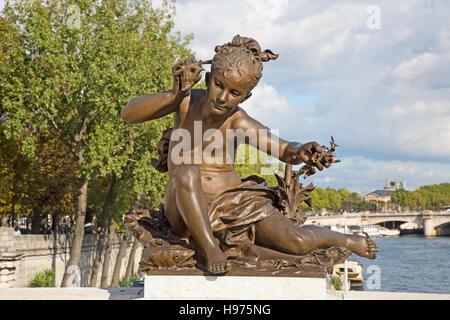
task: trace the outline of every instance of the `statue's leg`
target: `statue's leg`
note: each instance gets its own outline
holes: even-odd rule
[[[297,226],[280,213],[278,214],[273,214],[255,224],[256,236],[255,243],[267,247],[290,254],[301,255],[306,254],[318,248],[327,248],[334,245],[345,247],[351,250],[355,253],[366,258],[374,259],[378,250],[377,245],[371,239],[357,235],[348,235],[332,231],[326,228],[310,225]]]
[[[185,235],[186,231],[193,237],[202,252],[206,262],[208,271],[212,273],[222,273],[230,270],[230,264],[226,262],[226,258],[219,246],[218,242],[213,235],[208,215],[208,209],[207,202],[202,190],[200,169],[194,165],[180,165],[174,171],[165,194],[165,214],[174,231],[178,235]]]

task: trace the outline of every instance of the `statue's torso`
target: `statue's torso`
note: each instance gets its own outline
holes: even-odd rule
[[[193,164],[198,166],[201,172],[202,186],[205,195],[210,198],[228,188],[241,184],[241,178],[236,172],[234,166],[234,157],[237,147],[234,138],[229,135],[229,139],[227,141],[227,130],[233,130],[232,125],[232,116],[228,118],[217,128],[208,128],[202,120],[201,104],[200,104],[203,91],[198,90],[192,93],[188,101],[186,101],[180,106],[180,110],[176,112],[174,122],[174,129],[172,132],[172,138],[176,141],[170,141],[169,147],[168,168],[170,176],[177,166],[181,164]],[[183,143],[184,139],[188,141]]]

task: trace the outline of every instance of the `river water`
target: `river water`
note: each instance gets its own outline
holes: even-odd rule
[[[407,235],[393,238],[386,237],[373,239],[377,244],[380,250],[375,260],[371,260],[359,257],[354,254],[348,259],[351,261],[358,261],[363,265],[364,275],[364,291],[408,292],[431,293],[443,293],[450,294],[450,237],[433,237],[431,238],[418,235]]]

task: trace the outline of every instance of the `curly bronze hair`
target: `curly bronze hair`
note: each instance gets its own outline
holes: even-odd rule
[[[262,52],[260,47],[257,41],[251,38],[236,35],[232,40],[233,41],[225,44],[216,46],[214,50],[216,53],[213,59],[210,61],[211,65],[211,71],[222,72],[226,77],[229,72],[236,72],[241,76],[246,75],[246,78],[250,83],[251,90],[255,87],[259,81],[262,75],[263,66],[262,62],[264,62],[277,59],[279,55],[274,53],[270,50],[266,50]]]

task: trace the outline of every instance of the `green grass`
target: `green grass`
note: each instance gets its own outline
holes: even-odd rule
[[[29,287],[54,287],[55,285],[55,271],[51,269],[45,269],[34,276],[29,285]]]
[[[142,279],[134,274],[133,276],[131,276],[129,281],[120,281],[119,283],[119,287],[132,287],[134,282],[138,282]]]
[[[334,287],[337,290],[341,290],[342,288],[342,282],[340,278],[338,277],[332,277],[331,279],[331,283]]]

